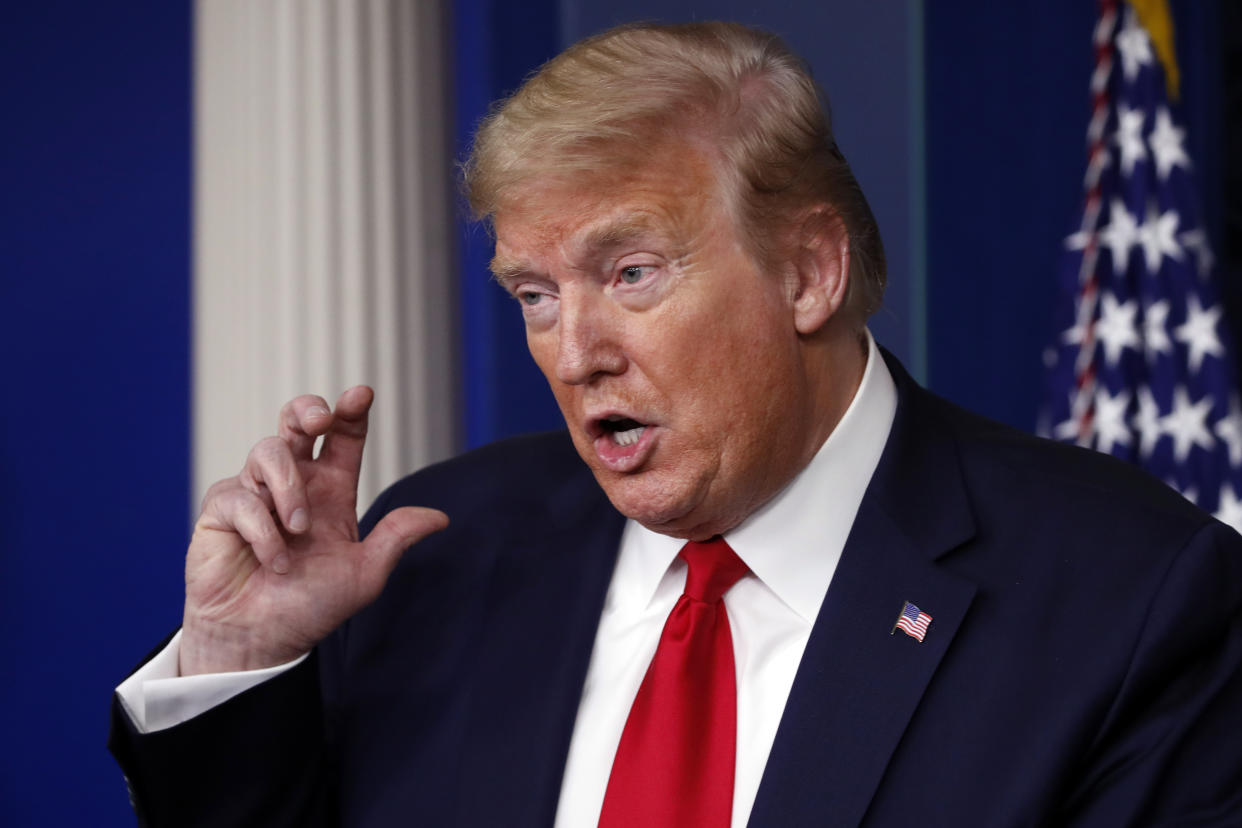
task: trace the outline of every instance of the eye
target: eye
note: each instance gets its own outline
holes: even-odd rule
[[[635,284],[641,281],[651,268],[649,266],[635,265],[625,267],[621,270],[620,275],[621,281],[627,284]]]
[[[502,285],[525,311],[546,305],[546,300],[554,298],[554,290],[549,286],[531,281],[523,281]]]

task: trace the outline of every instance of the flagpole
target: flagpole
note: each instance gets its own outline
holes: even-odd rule
[[[904,600],[890,632],[890,635],[894,635],[898,625],[904,613],[905,607],[909,602]]]

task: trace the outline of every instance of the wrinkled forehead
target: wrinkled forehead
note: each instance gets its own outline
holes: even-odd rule
[[[716,168],[704,154],[684,145],[677,151],[657,153],[642,163],[624,166],[603,163],[596,168],[576,171],[571,176],[555,170],[528,177],[521,186],[512,188],[492,218],[497,241],[493,271],[499,275],[517,265],[509,260],[543,254],[577,258],[640,236],[655,236],[670,244],[690,244],[709,222],[725,220],[726,200]]]
[[[570,201],[565,202],[566,209],[552,211],[546,218],[528,219],[533,213],[509,214],[508,220],[498,217],[495,252],[489,268],[499,281],[532,270],[549,270],[553,262],[575,264],[590,262],[612,251],[641,242],[655,244],[677,256],[678,249],[689,245],[686,223],[674,210],[646,201],[633,202],[626,200],[607,205],[593,199],[576,205]]]

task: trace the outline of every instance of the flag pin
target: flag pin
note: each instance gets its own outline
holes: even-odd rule
[[[921,643],[924,639],[928,628],[932,620],[932,616],[920,610],[920,608],[909,601],[905,601],[900,613],[889,635],[893,635],[898,628]]]

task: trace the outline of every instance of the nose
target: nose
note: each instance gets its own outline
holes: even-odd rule
[[[603,296],[589,291],[562,292],[559,308],[557,354],[555,370],[557,379],[564,383],[572,385],[586,384],[603,375],[623,373],[627,364],[619,333],[621,329],[620,311]]]

